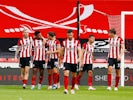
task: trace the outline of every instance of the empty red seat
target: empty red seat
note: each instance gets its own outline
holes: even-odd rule
[[[105,59],[95,59],[94,62],[97,63],[106,63],[108,61]]]
[[[6,62],[7,60],[7,58],[0,58],[0,62]]]
[[[12,58],[8,58],[8,62],[18,62],[18,59]]]
[[[127,63],[132,63],[132,60],[130,59],[125,59],[124,62]]]

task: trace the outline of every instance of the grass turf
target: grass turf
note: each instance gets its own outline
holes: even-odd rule
[[[120,87],[118,91],[111,90],[113,91],[108,91],[107,92],[106,87],[101,86],[95,87],[98,89],[95,91],[89,91],[87,90],[87,86],[82,86],[81,85],[80,90],[76,91],[77,92],[73,95],[70,94],[70,90],[68,95],[64,94],[63,93],[63,87],[57,90],[47,90],[47,87],[45,86],[43,86],[41,90],[36,90],[38,89],[31,90],[29,85],[25,91],[24,89],[23,91],[22,86],[0,86],[0,100],[133,100],[133,87]]]

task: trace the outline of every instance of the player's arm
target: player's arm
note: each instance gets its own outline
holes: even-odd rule
[[[61,62],[63,58],[65,50],[65,45],[63,40],[62,46],[59,51],[60,56],[59,61]]]
[[[83,62],[85,49],[83,47],[81,50],[81,59],[79,63],[82,68],[84,66]]]
[[[47,39],[42,36],[43,44],[46,44],[47,43]]]
[[[21,43],[20,45],[20,40],[18,40],[17,46],[15,54],[15,59],[17,59],[20,49]]]
[[[57,46],[57,50],[47,52],[50,54],[60,53],[61,45],[60,47],[60,43],[61,42],[57,41],[56,46]]]
[[[61,49],[60,41],[57,41],[56,46],[57,46],[57,50],[53,51],[53,53],[60,53]]]
[[[92,54],[92,62],[94,62],[94,51]]]
[[[16,49],[15,55],[15,59],[17,59],[20,49],[20,47],[19,45]]]
[[[121,45],[119,57],[118,56],[117,60],[121,60],[121,58],[124,54],[125,50],[125,46],[123,40],[121,38]]]
[[[122,44],[121,45],[120,56],[119,54],[120,58],[124,55],[125,47],[125,46],[126,45]]]
[[[59,51],[59,55],[60,55],[59,60],[59,64],[60,66],[63,60],[63,57],[65,49],[64,47],[61,47]]]
[[[58,49],[52,52],[53,53],[59,53],[61,48],[59,47],[56,48]]]
[[[47,42],[47,40],[45,44],[46,52],[47,57],[50,53],[51,55],[51,51],[48,50],[49,46]]]
[[[78,61],[79,62],[81,62],[83,54],[80,43],[78,45],[78,58],[79,56]]]
[[[59,49],[61,50],[59,52],[60,56],[60,59],[62,59],[64,54],[65,48],[63,47]]]

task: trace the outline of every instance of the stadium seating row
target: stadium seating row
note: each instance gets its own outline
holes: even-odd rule
[[[18,62],[18,59],[12,58],[0,58],[0,62]]]
[[[20,60],[13,58],[0,58],[0,62],[18,62]],[[107,59],[96,59],[95,58],[94,63],[107,63]],[[125,63],[133,63],[133,60],[131,59],[125,59]]]

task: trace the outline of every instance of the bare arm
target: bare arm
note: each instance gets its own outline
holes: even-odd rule
[[[79,61],[80,63],[83,58],[83,52],[79,46],[78,51],[79,60],[78,58]]]
[[[43,44],[46,44],[47,40],[46,38],[42,37],[43,41]]]
[[[119,62],[121,59],[121,58],[124,54],[125,48],[124,44],[121,44],[121,50],[119,55],[117,59]]]
[[[15,53],[15,57],[16,59],[18,55],[20,50],[20,46],[18,46]]]
[[[60,52],[60,59],[64,58],[63,57],[65,48],[63,47],[61,48],[59,54]]]
[[[121,49],[120,56],[121,58],[124,54],[125,49],[125,45],[123,44],[121,44]]]
[[[63,58],[65,48],[63,47],[61,48],[60,48],[59,52],[60,56],[59,59],[59,65],[61,65]]]
[[[49,54],[60,53],[61,48],[59,47],[58,46],[57,50],[53,51],[47,51],[46,54]]]

